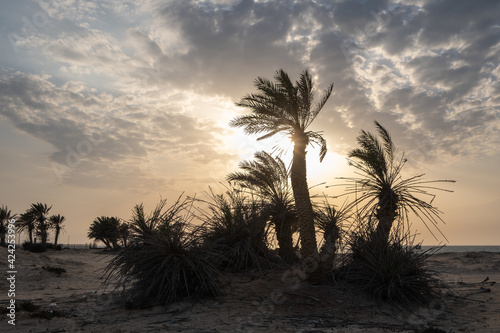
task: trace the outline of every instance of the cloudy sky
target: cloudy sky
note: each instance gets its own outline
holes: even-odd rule
[[[321,166],[313,148],[308,155],[310,186],[324,181],[328,185],[340,184],[336,178],[353,174],[344,160],[361,129],[373,131],[373,120],[379,120],[392,134],[395,142],[409,159],[405,175],[424,173],[428,179],[454,179],[458,183],[445,186],[455,193],[439,193],[433,203],[444,212],[445,225],[440,225],[451,245],[472,244],[500,245],[500,82],[500,2],[493,1],[365,1],[251,1],[247,0],[193,1],[117,1],[49,0],[17,1],[1,0],[0,23],[0,202],[19,214],[35,201],[53,205],[52,212],[64,214],[68,219],[63,242],[85,243],[87,228],[96,216],[113,215],[129,219],[133,205],[142,202],[151,210],[161,197],[174,201],[182,193],[199,196],[237,169],[238,161],[252,158],[254,151],[271,148],[276,142],[259,142],[227,124],[235,116],[248,111],[237,108],[234,102],[254,89],[253,80],[258,76],[271,78],[280,67],[296,78],[305,67],[313,72],[319,91],[333,81],[334,92],[312,128],[324,133],[330,151]],[[435,244],[445,239],[435,240],[417,220],[413,226],[425,243]],[[317,186],[319,192],[339,191],[338,187]]]

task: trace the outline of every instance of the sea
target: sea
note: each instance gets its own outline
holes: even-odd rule
[[[439,253],[448,253],[469,252],[500,252],[500,246],[447,246],[449,245],[441,246],[428,246],[422,245],[421,248],[422,251],[437,247],[442,247],[436,252]]]

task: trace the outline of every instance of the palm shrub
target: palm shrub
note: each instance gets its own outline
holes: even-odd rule
[[[428,257],[435,249],[423,253],[415,250],[413,243],[414,237],[410,235],[410,215],[416,216],[432,232],[429,223],[439,231],[438,222],[443,222],[439,211],[432,203],[435,196],[429,191],[434,190],[451,191],[435,187],[432,183],[454,182],[450,180],[442,180],[428,181],[423,179],[424,173],[406,178],[402,176],[402,170],[407,161],[403,153],[398,155],[389,132],[376,121],[374,122],[381,140],[369,132],[362,131],[357,140],[360,147],[349,152],[349,164],[357,169],[358,178],[346,178],[350,185],[346,194],[354,194],[356,198],[352,204],[356,209],[358,226],[347,239],[350,250],[350,256],[345,267],[348,279],[361,287],[377,298],[403,304],[414,302],[426,302],[437,294],[436,289],[438,282],[433,273],[424,266]],[[424,197],[431,198],[428,202]]]
[[[438,248],[432,248],[426,251],[417,251],[413,245],[414,237],[410,235],[408,231],[400,228],[390,235],[389,241],[379,236],[375,231],[375,224],[368,221],[351,233],[347,240],[350,251],[347,265],[339,271],[345,280],[357,286],[375,298],[381,300],[400,305],[406,306],[414,303],[427,304],[438,296],[439,281],[435,272],[431,271],[426,265],[429,256],[435,253]]]
[[[320,250],[320,255],[323,267],[323,268],[327,274],[332,272],[336,258],[337,250],[342,247],[341,243],[344,239],[344,227],[351,218],[352,214],[351,210],[352,206],[346,203],[339,207],[329,203],[328,199],[326,196],[323,204],[316,204],[315,209],[315,221],[317,229],[323,236],[323,241]]]
[[[94,220],[89,228],[87,235],[89,239],[93,239],[101,241],[105,244],[107,249],[117,249],[120,247],[118,243],[119,237],[119,227],[121,222],[121,218],[115,217],[102,216],[94,219]]]
[[[229,184],[224,194],[215,194],[211,188],[208,194],[209,200],[196,199],[208,205],[207,209],[199,209],[199,216],[203,222],[202,229],[202,235],[205,246],[209,248],[217,255],[213,257],[218,267],[235,271],[259,269],[270,266],[272,258],[268,246],[268,227],[269,211],[267,206],[260,200]]]
[[[183,297],[191,296],[196,297],[210,297],[222,295],[218,280],[219,271],[209,262],[207,253],[199,246],[197,231],[190,223],[190,212],[186,210],[189,202],[178,199],[171,207],[165,209],[166,200],[162,200],[151,214],[146,215],[142,204],[134,206],[134,212],[129,224],[130,233],[127,246],[110,262],[105,271],[105,279],[104,286],[114,285],[116,289],[123,288],[127,304],[132,307],[142,307],[152,305],[162,305],[171,303]]]
[[[298,259],[293,246],[293,235],[298,226],[297,221],[297,215],[294,202],[292,189],[289,180],[289,173],[287,167],[280,157],[274,157],[266,152],[262,151],[254,154],[256,160],[252,161],[244,161],[240,162],[239,166],[242,171],[234,172],[227,176],[227,180],[236,182],[241,187],[249,190],[266,204],[270,215],[270,222],[274,228],[275,235],[279,246],[278,251],[280,256],[285,262],[290,263],[296,262]]]

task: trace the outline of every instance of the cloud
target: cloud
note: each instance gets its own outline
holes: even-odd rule
[[[254,89],[252,83],[256,76],[272,78],[276,69],[283,68],[295,79],[303,68],[310,68],[317,78],[319,89],[334,81],[336,88],[313,128],[324,131],[330,146],[344,153],[354,145],[359,129],[372,129],[372,120],[377,119],[389,129],[407,151],[420,153],[428,163],[437,157],[464,158],[475,155],[498,153],[500,94],[500,33],[497,1],[480,1],[473,5],[449,0],[438,2],[339,1],[331,3],[311,1],[280,2],[264,1],[174,1],[163,3],[149,2],[76,2],[76,6],[46,0],[43,7],[52,20],[39,33],[19,41],[17,46],[42,55],[58,69],[51,72],[53,80],[32,76],[30,83],[40,79],[46,83],[30,88],[28,97],[15,90],[26,110],[38,110],[52,116],[42,124],[29,118],[33,111],[10,117],[27,130],[42,137],[55,126],[62,142],[74,145],[89,131],[89,124],[105,124],[114,130],[101,147],[120,149],[121,154],[144,158],[159,153],[158,141],[176,153],[190,151],[203,162],[220,153],[206,148],[202,144],[225,139],[217,113],[225,120],[234,107],[226,105]],[[200,105],[207,96],[221,97],[207,112]],[[51,139],[59,152],[52,159],[63,159],[65,146]],[[202,139],[196,134],[198,130],[220,135]],[[63,108],[66,116],[60,120],[53,113]],[[217,121],[217,125],[202,123],[206,118]],[[10,85],[27,84],[10,78]],[[55,79],[68,83],[56,86]]]
[[[217,134],[225,131],[210,121],[204,121],[179,112],[178,105],[166,105],[162,108],[157,106],[128,104],[130,97],[122,94],[112,95],[95,92],[78,82],[69,82],[59,86],[50,82],[48,77],[44,77],[16,72],[2,75],[0,82],[0,114],[6,117],[19,129],[52,145],[55,151],[49,157],[56,175],[66,180],[86,186],[110,183],[123,186],[127,183],[120,183],[128,178],[130,186],[141,182],[145,184],[165,181],[165,175],[150,172],[153,164],[158,160],[164,160],[165,172],[169,178],[174,178],[183,172],[182,166],[202,161],[207,164],[214,163],[213,167],[223,166],[234,158],[230,153],[220,151],[221,142]],[[174,164],[177,168],[169,167],[169,160],[178,160]]]
[[[355,3],[341,3],[334,8],[334,16],[343,18],[337,20],[338,30],[345,33],[344,38],[356,82],[361,86],[362,93],[372,107],[353,107],[348,113],[361,117],[372,114],[378,119],[390,115],[388,128],[398,137],[402,137],[403,147],[421,161],[433,162],[436,157],[445,160],[497,154],[500,137],[498,81],[498,72],[500,68],[500,41],[498,12],[499,4],[490,0],[469,5],[465,2],[442,1],[417,4],[384,5],[380,2],[371,2],[363,9]]]

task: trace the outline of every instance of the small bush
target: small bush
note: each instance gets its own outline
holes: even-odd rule
[[[247,196],[237,189],[229,187],[224,195],[209,193],[210,201],[205,201],[209,206],[208,212],[202,211],[201,218],[204,222],[202,229],[204,244],[214,255],[216,265],[222,269],[229,269],[235,271],[261,269],[268,267],[272,264],[272,256],[267,243],[269,229],[268,228],[269,212],[266,205],[252,197]]]
[[[27,301],[21,301],[20,305],[20,309],[25,311],[28,312],[35,312],[39,310],[40,308],[40,306],[36,305],[30,300],[25,300]]]
[[[150,216],[146,217],[142,210],[142,205],[135,208],[135,214],[131,222],[132,232],[128,247],[119,252],[106,269],[104,287],[112,283],[116,289],[125,288],[126,303],[130,307],[141,307],[168,304],[187,296],[204,297],[214,297],[222,294],[218,281],[219,271],[207,260],[208,256],[197,244],[196,230],[192,230],[190,224],[180,215],[186,207],[186,202],[177,202],[165,212],[161,212],[166,201],[162,201]]]
[[[63,273],[66,273],[66,270],[64,268],[58,267],[47,266],[43,266],[42,269],[46,270],[46,271],[55,273],[56,275],[56,276],[60,277]]]
[[[23,250],[29,251],[33,253],[41,253],[46,251],[47,249],[48,248],[40,243],[31,243],[27,241],[22,244]]]
[[[422,252],[416,251],[407,237],[399,237],[395,236],[388,242],[376,237],[374,233],[358,234],[352,236],[350,245],[351,253],[346,266],[342,267],[345,278],[378,299],[401,305],[408,305],[412,303],[426,304],[437,297],[438,279],[425,266],[428,257],[435,252],[437,248]]]

